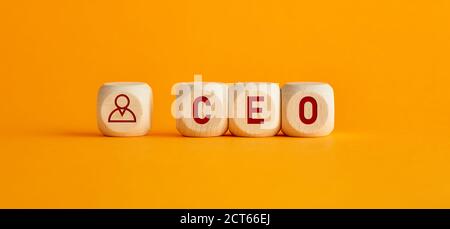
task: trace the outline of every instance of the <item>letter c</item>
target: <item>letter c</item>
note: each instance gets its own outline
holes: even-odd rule
[[[203,124],[207,123],[210,119],[210,115],[208,114],[203,118],[199,118],[198,113],[198,105],[201,101],[202,102],[209,106],[211,105],[209,99],[205,96],[200,96],[196,98],[193,103],[193,118],[195,122],[199,124]]]

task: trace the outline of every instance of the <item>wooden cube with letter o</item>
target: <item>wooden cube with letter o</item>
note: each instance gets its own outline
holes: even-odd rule
[[[283,133],[289,136],[304,137],[313,137],[324,136],[330,134],[334,128],[334,95],[332,87],[328,84],[324,83],[300,82],[296,83],[288,83],[283,86],[282,91],[282,129]]]

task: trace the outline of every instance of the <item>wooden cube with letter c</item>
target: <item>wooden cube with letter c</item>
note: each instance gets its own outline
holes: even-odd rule
[[[324,83],[302,82],[296,83],[288,83],[283,86],[282,91],[282,132],[288,136],[305,137],[313,137],[324,136],[330,134],[334,128],[334,95],[332,87],[328,84]]]
[[[281,123],[280,118],[280,89],[278,83],[236,83],[229,87],[229,117],[230,122],[229,127],[231,133],[236,136],[253,137],[266,137],[275,135],[279,132]]]
[[[176,120],[176,128],[183,136],[196,137],[210,137],[223,135],[228,129],[228,88],[227,84],[210,82],[192,82],[188,83],[177,83],[172,89],[172,94],[176,95],[176,99],[172,106],[172,114]]]

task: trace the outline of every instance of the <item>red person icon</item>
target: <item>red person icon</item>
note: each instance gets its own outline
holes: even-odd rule
[[[130,105],[130,100],[128,96],[124,94],[120,94],[115,97],[115,104],[116,108],[111,112],[108,118],[108,122],[136,122],[136,117],[133,111],[129,109],[128,110],[129,103]]]

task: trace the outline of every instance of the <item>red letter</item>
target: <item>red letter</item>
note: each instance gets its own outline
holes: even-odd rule
[[[210,115],[205,115],[205,117],[203,118],[199,118],[198,113],[198,104],[201,102],[205,103],[206,105],[210,106],[210,102],[206,96],[200,96],[195,99],[193,103],[193,117],[195,122],[199,124],[203,124],[207,123],[210,119]]]
[[[303,98],[302,98],[299,104],[299,116],[301,121],[305,124],[312,124],[316,121],[317,117],[317,101],[312,97],[308,96]],[[307,102],[311,103],[312,107],[312,114],[310,118],[308,119],[305,117],[304,112],[304,107]]]
[[[250,124],[262,124],[264,123],[264,119],[253,119],[252,116],[253,113],[260,113],[262,112],[262,108],[256,108],[252,107],[252,102],[257,101],[255,102],[264,101],[264,97],[262,96],[248,96],[247,99],[247,123]]]

